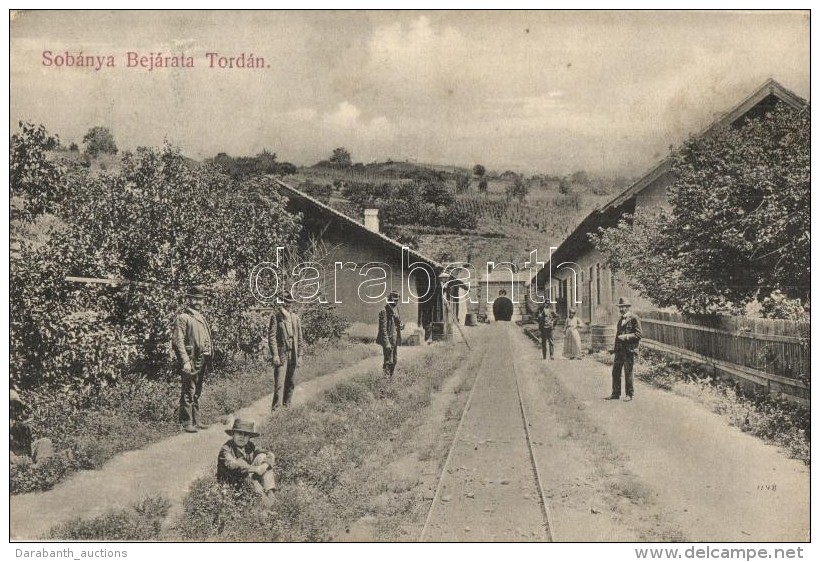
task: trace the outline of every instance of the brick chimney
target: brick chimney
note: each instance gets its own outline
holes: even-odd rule
[[[378,209],[365,209],[364,214],[364,226],[369,230],[374,232],[379,233],[380,229],[379,224]]]

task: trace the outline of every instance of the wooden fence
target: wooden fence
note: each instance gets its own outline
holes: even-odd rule
[[[712,366],[718,371],[765,387],[769,391],[783,394],[805,400],[809,400],[810,370],[810,326],[807,322],[739,317],[704,317],[657,311],[644,311],[636,313],[642,319],[643,341],[648,347],[676,354]]]

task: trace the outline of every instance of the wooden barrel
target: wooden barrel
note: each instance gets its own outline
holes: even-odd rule
[[[591,352],[604,351],[609,351],[614,350],[614,343],[616,330],[614,325],[606,325],[594,324],[590,326],[591,332]]]
[[[475,326],[477,325],[477,321],[476,314],[474,313],[467,313],[465,319],[465,325],[468,326]]]

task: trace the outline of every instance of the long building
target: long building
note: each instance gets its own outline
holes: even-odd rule
[[[627,280],[606,268],[603,256],[591,243],[588,235],[604,228],[615,227],[625,214],[634,214],[638,209],[669,205],[666,190],[673,180],[671,173],[671,158],[664,158],[621,193],[589,214],[552,254],[550,264],[540,270],[536,278],[537,286],[548,290],[550,282],[554,301],[557,297],[559,314],[564,317],[569,307],[576,307],[580,320],[592,324],[612,324],[619,314],[614,303],[622,296],[629,298],[637,309],[657,308],[630,287]],[[794,108],[804,107],[806,101],[771,79],[697,135],[708,136],[721,127],[739,127],[749,119],[763,115],[772,110],[777,103],[785,103]],[[572,266],[557,267],[563,263],[572,263]]]

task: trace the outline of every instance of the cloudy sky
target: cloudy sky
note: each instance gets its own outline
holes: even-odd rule
[[[10,24],[10,80],[11,130],[20,119],[43,123],[65,141],[79,141],[91,125],[109,126],[121,148],[160,144],[166,138],[197,160],[223,151],[233,155],[255,154],[265,148],[296,164],[310,164],[327,157],[336,146],[347,146],[356,162],[389,159],[467,165],[482,163],[491,168],[564,173],[579,169],[637,175],[677,143],[735,105],[771,76],[802,97],[809,96],[809,15],[801,12],[294,12],[45,12],[19,13]],[[192,56],[195,68],[152,70],[126,67],[128,51]],[[114,56],[116,67],[99,69],[45,66],[43,52]],[[267,68],[252,70],[208,68],[207,51],[235,57],[243,53],[264,57]]]

